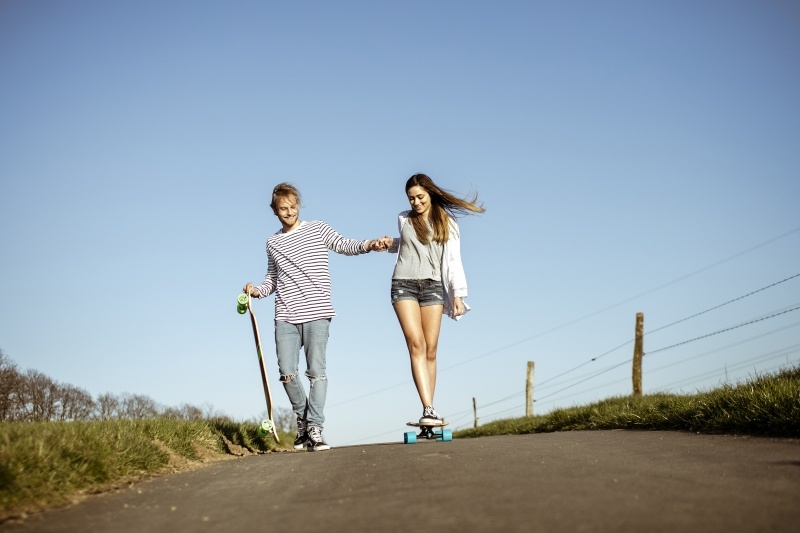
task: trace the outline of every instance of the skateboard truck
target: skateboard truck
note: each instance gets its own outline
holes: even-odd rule
[[[404,443],[411,444],[423,439],[427,440],[446,441],[452,441],[452,430],[443,428],[448,424],[446,422],[434,423],[433,424],[429,423],[409,422],[407,425],[420,428],[420,433],[418,434],[412,431],[406,432],[404,435]]]

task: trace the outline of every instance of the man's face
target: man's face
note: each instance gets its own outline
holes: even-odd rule
[[[276,206],[274,211],[281,223],[285,232],[295,228],[299,222],[299,211],[296,198],[290,196],[277,199]]]

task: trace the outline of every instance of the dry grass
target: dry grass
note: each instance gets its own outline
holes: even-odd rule
[[[162,419],[117,420],[87,422],[1,423],[0,428],[0,521],[44,508],[72,503],[83,495],[103,491],[156,475],[196,468],[209,462],[237,456],[281,450],[271,438],[258,436],[258,426],[252,423],[237,423],[222,419],[193,421]],[[288,434],[282,442],[291,440]]]

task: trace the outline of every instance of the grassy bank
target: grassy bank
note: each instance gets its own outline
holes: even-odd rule
[[[653,394],[636,398],[628,396],[611,398],[589,405],[555,410],[545,415],[499,420],[473,429],[456,432],[455,437],[470,437],[506,434],[522,434],[561,431],[615,429],[665,430],[781,437],[800,437],[800,366],[774,374],[758,376],[737,385],[726,385],[716,389],[692,395]]]
[[[145,420],[116,420],[93,422],[0,423],[0,521],[44,508],[69,503],[88,493],[98,492],[163,473],[184,470],[211,461],[253,453],[262,453],[278,449],[272,437],[259,437],[257,425],[250,423],[236,423],[226,420],[186,421],[162,419]],[[290,441],[292,436],[287,435],[281,442]]]
[[[71,422],[67,423],[0,423],[0,520],[75,501],[85,494],[98,492],[156,475],[190,468],[211,461],[240,455],[280,450],[271,438],[258,436],[258,426],[251,423],[236,423],[225,420],[188,421],[155,419],[139,421]],[[800,366],[771,375],[758,376],[747,382],[692,395],[650,395],[639,398],[625,397],[612,398],[589,405],[556,410],[546,415],[495,421],[475,429],[456,432],[455,437],[465,437],[581,430],[616,429],[663,430],[800,438]],[[280,435],[284,448],[291,444],[294,435]]]

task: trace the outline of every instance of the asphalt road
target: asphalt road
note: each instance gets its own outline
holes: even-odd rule
[[[396,531],[535,532],[731,532],[796,531],[800,522],[800,440],[773,439],[662,432],[599,431],[490,437],[439,442],[350,446],[323,452],[276,453],[219,462],[200,469],[150,480],[116,492],[98,495],[72,507],[35,514],[25,520],[0,526],[2,532],[109,532],[120,533],[285,531],[322,532]]]

